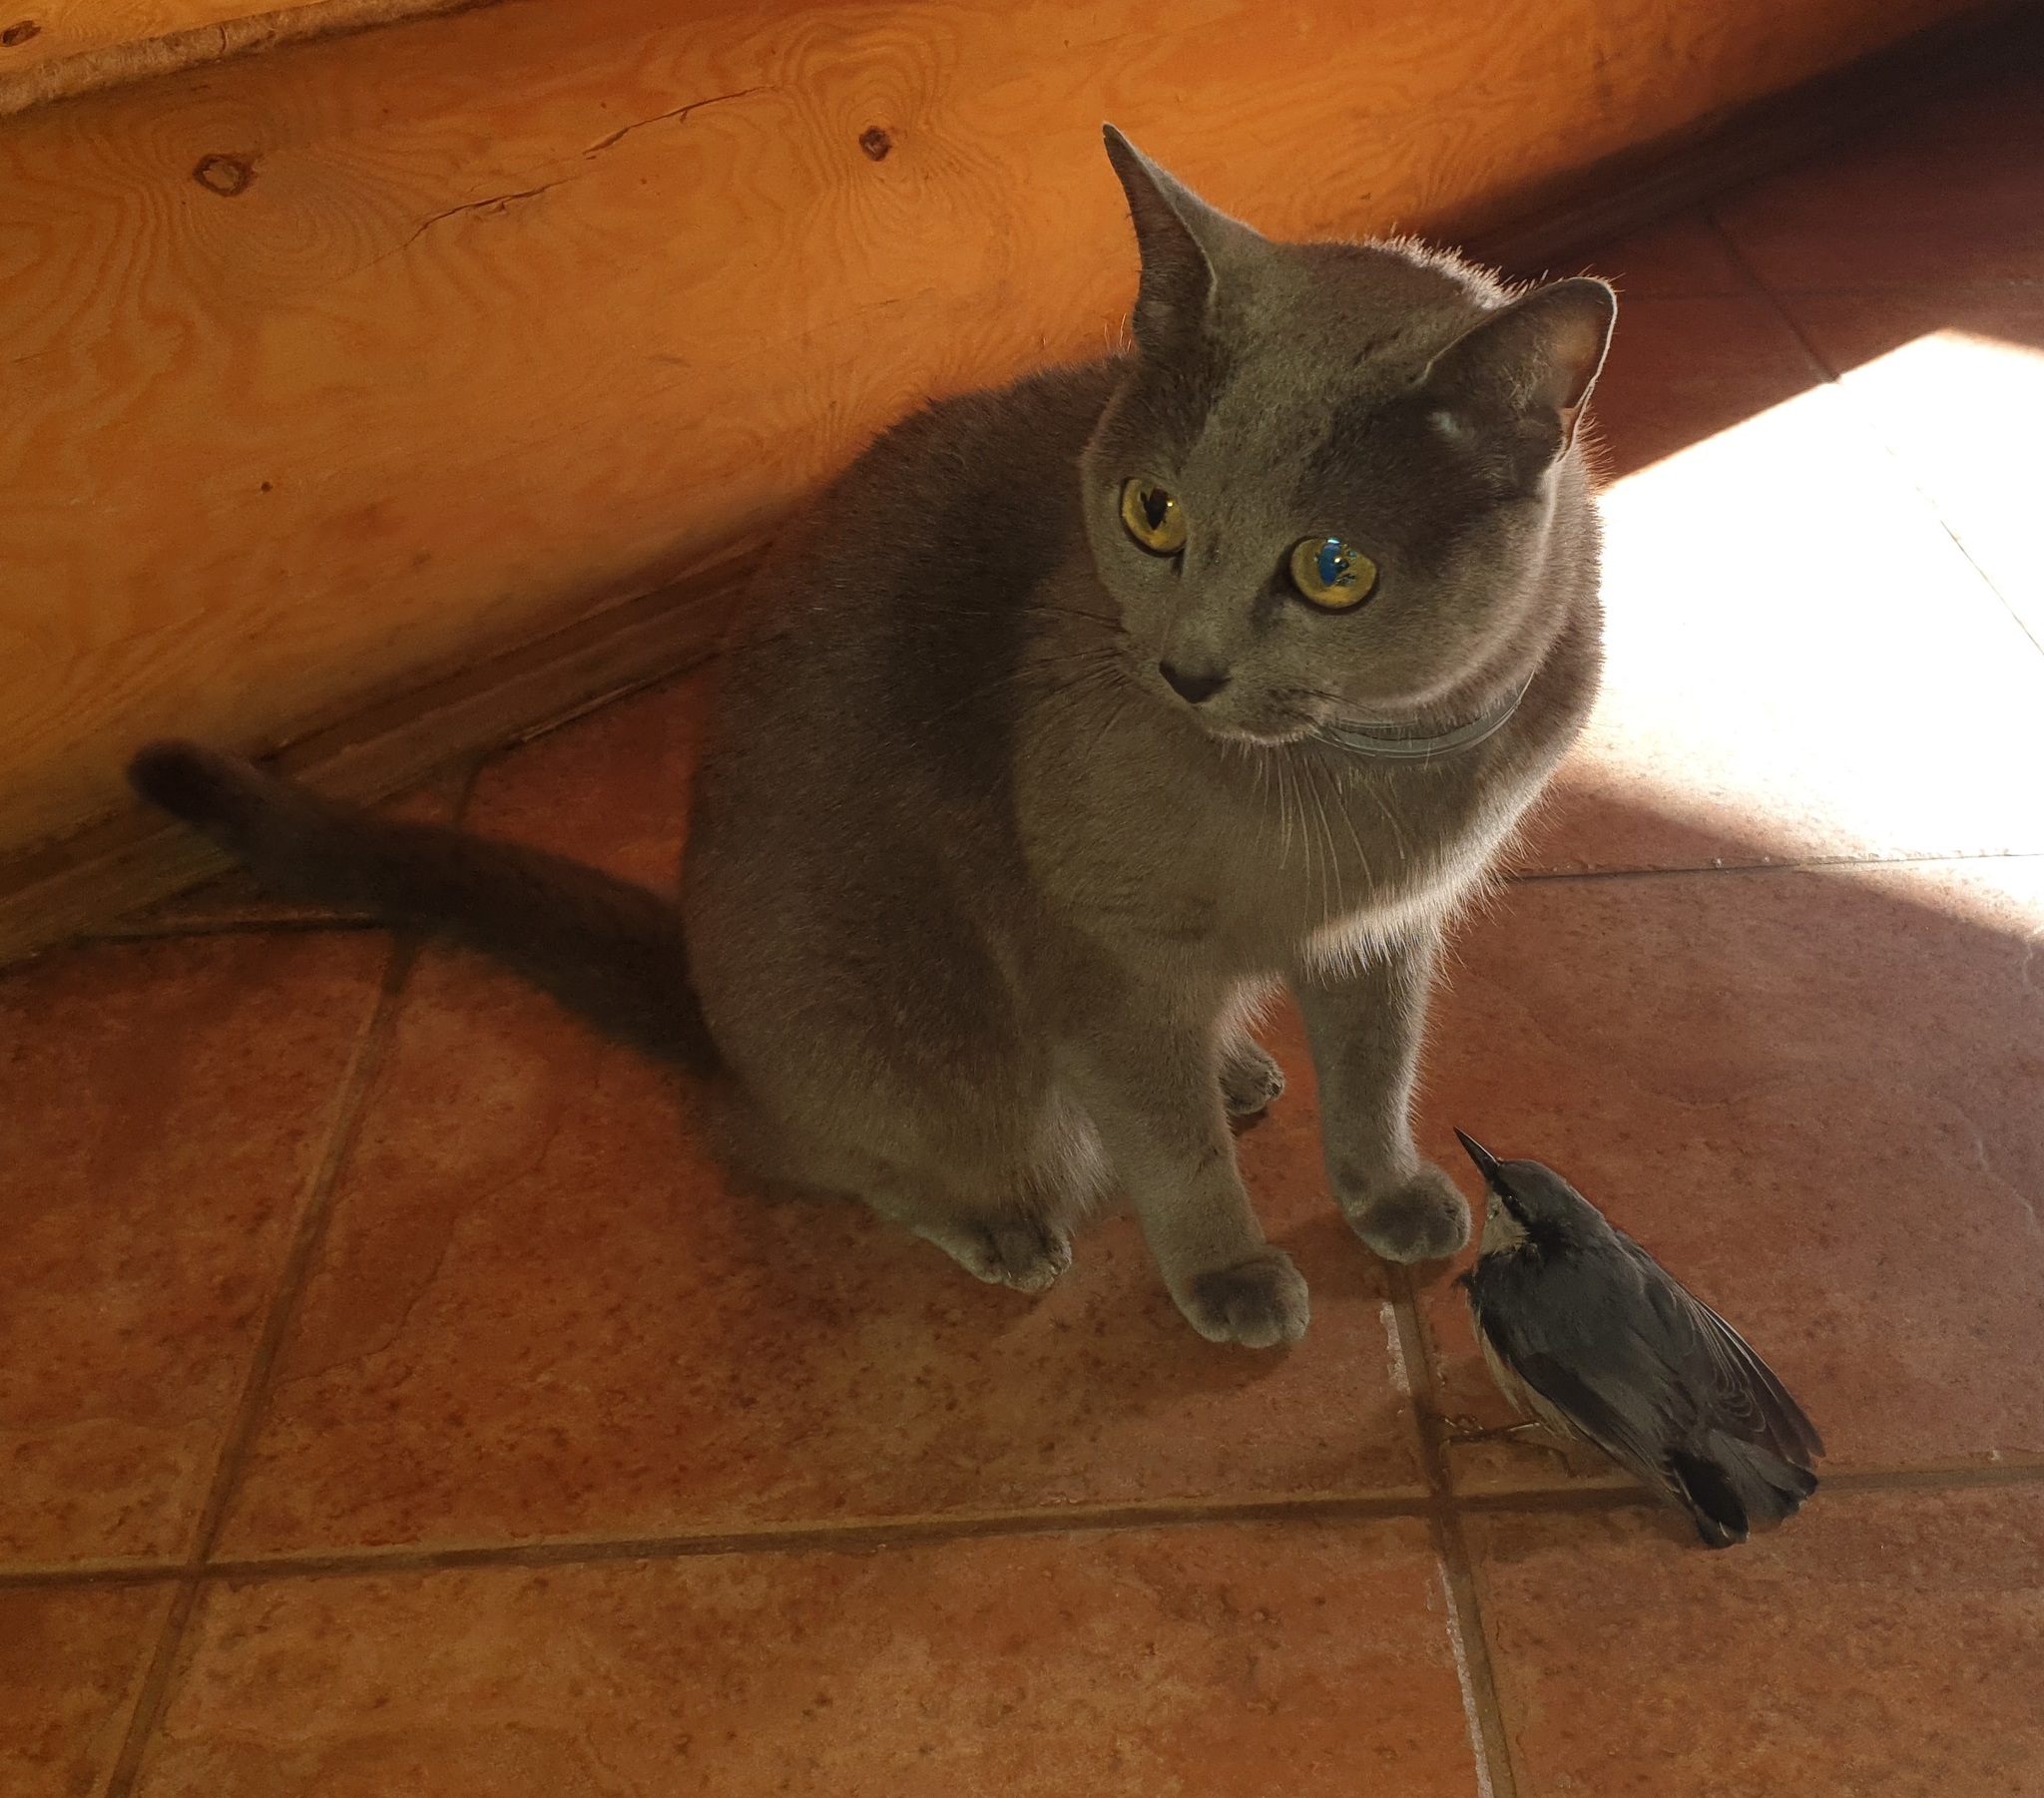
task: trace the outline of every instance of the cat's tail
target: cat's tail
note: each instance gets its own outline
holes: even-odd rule
[[[552,854],[439,826],[399,820],[324,797],[241,759],[186,741],[148,744],[130,762],[128,780],[143,797],[197,826],[240,858],[265,885],[288,897],[366,912],[397,925],[439,935],[497,959],[605,1032],[653,1056],[708,1075],[720,1062],[692,984],[679,909],[658,893]]]

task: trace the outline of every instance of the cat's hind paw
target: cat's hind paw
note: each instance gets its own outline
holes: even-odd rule
[[[915,1233],[936,1244],[976,1278],[1029,1294],[1046,1290],[1069,1268],[1072,1256],[1069,1240],[1061,1230],[1029,1218],[1007,1218],[989,1221],[947,1221],[916,1226]]]
[[[1237,1117],[1254,1116],[1267,1110],[1285,1090],[1285,1077],[1276,1060],[1254,1040],[1243,1036],[1230,1044],[1224,1056],[1220,1073],[1220,1082],[1228,1114]]]

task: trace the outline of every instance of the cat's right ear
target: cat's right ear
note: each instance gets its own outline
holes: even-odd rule
[[[1489,314],[1434,358],[1422,386],[1449,433],[1508,446],[1522,476],[1536,474],[1568,451],[1608,348],[1616,311],[1616,294],[1604,281],[1578,276],[1541,288]]]
[[[1141,255],[1142,270],[1133,323],[1139,346],[1152,359],[1169,359],[1189,348],[1207,329],[1222,268],[1236,253],[1264,241],[1256,231],[1212,208],[1138,150],[1111,124],[1102,127],[1107,152],[1127,198]]]

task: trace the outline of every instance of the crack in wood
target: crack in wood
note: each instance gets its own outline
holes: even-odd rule
[[[395,248],[363,265],[364,269],[406,249],[435,225],[462,214],[487,212],[525,199],[536,198],[577,179],[571,174],[530,188],[459,204],[425,218]],[[582,151],[583,158],[592,159],[639,129],[667,121],[681,121],[701,108],[766,91],[763,85],[700,99],[650,118],[630,123]]]
[[[417,225],[399,248],[406,248],[428,229],[447,219],[463,214],[507,206],[513,202],[542,195],[563,184],[557,181],[529,189],[460,204],[429,217]]]
[[[582,154],[589,159],[614,146],[631,133],[662,122],[683,120],[701,108],[746,97],[766,91],[766,86],[755,86],[747,89],[698,100],[648,119],[629,124],[585,149]]]

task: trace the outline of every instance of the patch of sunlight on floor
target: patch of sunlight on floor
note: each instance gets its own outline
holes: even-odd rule
[[[2044,646],[2044,349],[1954,327],[1927,333],[1846,372],[1842,384],[1854,401],[1875,420],[1890,449],[1919,484],[1975,563],[2024,623],[2033,640]]]
[[[1805,392],[1616,483],[1604,494],[1609,657],[1605,689],[1571,773],[1578,783],[1765,847],[1772,858],[2013,853],[2044,848],[2044,659],[1867,420],[1858,399],[1827,385]],[[1923,355],[1966,354],[1941,343]]]

